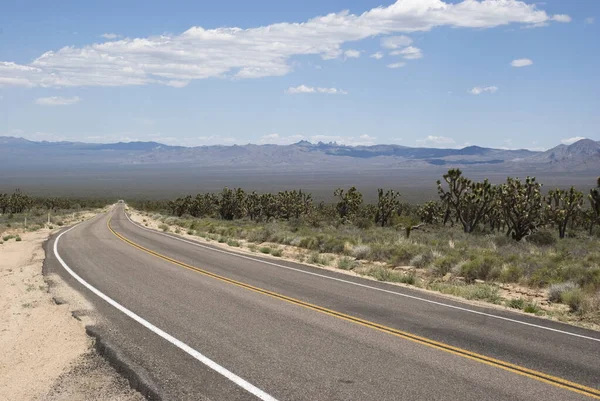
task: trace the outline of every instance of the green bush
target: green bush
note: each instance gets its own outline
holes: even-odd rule
[[[512,264],[508,264],[503,267],[500,272],[499,278],[501,282],[506,283],[516,283],[520,280],[524,273],[524,271],[522,267]]]
[[[271,252],[271,248],[269,247],[260,247],[259,250],[261,253],[268,254]]]
[[[272,248],[270,253],[272,256],[281,257],[283,254],[283,250],[279,248]]]
[[[221,243],[225,243],[229,240],[225,237],[221,236],[218,238],[218,242]]]
[[[392,269],[384,267],[377,267],[368,271],[367,274],[373,277],[378,281],[395,282],[403,283],[407,284],[414,285],[416,281],[416,277],[412,274],[408,274],[396,271]]]
[[[15,238],[15,241],[19,242],[22,241],[21,237],[17,235]]]
[[[168,232],[169,230],[169,226],[166,224],[161,224],[157,227],[164,232]]]
[[[354,260],[348,257],[343,257],[338,260],[337,267],[344,270],[351,270],[357,266],[358,265],[357,261]]]
[[[187,234],[190,235],[194,235],[195,233],[195,231],[190,229],[190,230],[187,231]]]
[[[5,242],[9,241],[11,239],[16,238],[12,235],[5,235],[7,236],[3,236],[2,239]]]
[[[434,270],[436,274],[440,276],[444,276],[451,271],[453,267],[459,263],[459,258],[453,255],[447,255],[437,259],[434,263]]]
[[[549,287],[548,294],[548,300],[551,302],[558,303],[562,301],[562,296],[565,292],[574,290],[578,288],[577,284],[570,282],[566,282],[564,283],[554,284]]]
[[[540,230],[526,237],[527,242],[539,246],[548,246],[555,245],[557,241],[556,235],[550,231],[544,230]]]
[[[250,244],[249,243],[248,248],[251,252],[256,252],[257,248],[258,247],[254,244]]]
[[[518,309],[520,310],[524,308],[525,304],[525,300],[523,298],[520,298],[516,299],[512,299],[507,301],[506,304],[509,307],[514,309]]]
[[[535,314],[541,311],[537,303],[527,302],[523,307],[523,311],[527,313],[531,313]]]
[[[477,256],[471,260],[465,263],[461,268],[461,274],[465,279],[468,283],[472,283],[475,279],[486,280],[489,278],[493,268],[502,264],[502,261],[495,256],[487,255],[482,256]]]
[[[235,240],[231,239],[227,241],[227,245],[234,247],[238,247],[240,246],[240,242],[239,242]]]
[[[575,288],[564,292],[561,295],[561,302],[569,306],[572,313],[573,312],[580,312],[583,306],[585,298],[583,291],[579,288]]]
[[[325,257],[321,255],[317,252],[314,252],[309,255],[308,262],[312,264],[323,265],[327,265],[330,263],[329,262]]]

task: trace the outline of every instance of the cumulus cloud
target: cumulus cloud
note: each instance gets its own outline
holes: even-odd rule
[[[529,66],[533,64],[533,62],[531,59],[525,58],[521,58],[523,59],[516,59],[511,62],[511,66],[514,67],[522,67]]]
[[[570,145],[580,140],[585,139],[586,139],[585,137],[577,136],[576,137],[566,138],[561,140],[561,143],[566,145]]]
[[[357,50],[351,49],[349,49],[344,52],[345,57],[350,58],[359,58],[361,54],[361,52]]]
[[[473,88],[469,91],[469,92],[474,95],[479,95],[483,93],[495,93],[499,88],[496,86],[489,86],[485,87],[477,86]]]
[[[400,68],[405,66],[407,64],[404,62],[398,62],[396,63],[388,64],[387,67],[393,69],[395,69]]]
[[[394,36],[383,38],[381,41],[381,46],[388,49],[395,49],[406,46],[409,46],[414,41],[410,37],[403,35],[398,36]]]
[[[335,88],[315,87],[310,87],[303,84],[296,87],[289,87],[286,91],[286,93],[291,94],[302,94],[313,93],[334,94],[338,94],[345,95],[349,93],[345,91],[340,89]]]
[[[416,142],[418,146],[426,146],[453,145],[455,144],[455,140],[451,138],[442,136],[436,136],[430,135],[423,139],[417,140]]]
[[[405,48],[400,50],[396,50],[389,53],[390,55],[395,56],[401,56],[406,59],[419,59],[423,57],[423,55],[421,49],[411,46],[409,46]]]
[[[565,16],[550,16],[535,5],[516,0],[493,0],[450,2],[439,0],[427,0],[411,1],[399,0],[386,7],[378,7],[357,15],[344,11],[317,17],[301,23],[280,23],[248,29],[222,27],[210,30],[195,26],[179,34],[167,34],[138,38],[124,38],[81,47],[71,46],[45,52],[26,66],[9,62],[0,62],[0,85],[55,87],[84,86],[112,86],[162,84],[180,87],[189,81],[217,77],[245,79],[286,75],[292,70],[291,57],[316,54],[326,60],[343,56],[342,46],[346,43],[359,41],[370,37],[425,32],[437,27],[474,28],[491,28],[514,23],[526,26],[566,20]],[[383,46],[394,49],[410,45],[410,38],[402,36],[383,37]]]
[[[377,52],[369,56],[370,57],[378,60],[384,57],[384,54],[381,52]]]
[[[123,36],[118,34],[112,33],[105,33],[99,36],[109,40],[113,40],[121,37]]]
[[[50,106],[60,106],[76,104],[82,100],[77,96],[71,97],[51,96],[53,97],[42,97],[35,99],[35,103],[39,105]]]
[[[554,21],[564,23],[568,23],[572,21],[572,19],[569,15],[563,14],[556,14],[552,16],[551,20]]]

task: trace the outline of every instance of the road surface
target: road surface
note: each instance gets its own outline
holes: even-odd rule
[[[600,333],[505,311],[472,306],[414,290],[278,260],[238,254],[151,230],[129,221],[122,204],[110,211],[61,233],[48,241],[46,271],[58,273],[93,303],[97,315],[95,331],[117,348],[120,356],[157,390],[162,400],[531,400],[558,401],[600,399]]]

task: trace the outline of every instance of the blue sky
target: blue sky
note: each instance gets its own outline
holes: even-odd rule
[[[193,145],[264,143],[293,143],[301,139],[352,144],[394,143],[409,146],[460,147],[471,144],[494,147],[545,149],[583,137],[600,140],[600,2],[589,0],[536,2],[511,0],[463,1],[422,0],[374,1],[230,1],[212,2],[104,1],[100,2],[3,0],[0,12],[0,135],[20,136],[36,140],[75,140],[89,142],[152,140],[170,144]]]

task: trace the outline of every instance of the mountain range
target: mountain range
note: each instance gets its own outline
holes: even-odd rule
[[[100,144],[76,142],[37,142],[15,137],[0,137],[0,168],[5,172],[11,169],[33,169],[48,166],[65,168],[139,165],[196,168],[228,168],[235,169],[293,171],[341,169],[394,169],[425,170],[434,168],[467,167],[471,169],[513,172],[585,172],[600,171],[600,141],[582,139],[570,145],[562,144],[544,152],[525,150],[496,149],[473,146],[457,149],[410,147],[394,145],[350,146],[333,143],[312,143],[304,141],[289,145],[257,145],[253,144],[225,146],[221,145],[192,147],[172,146],[154,142],[123,142],[108,144]]]

